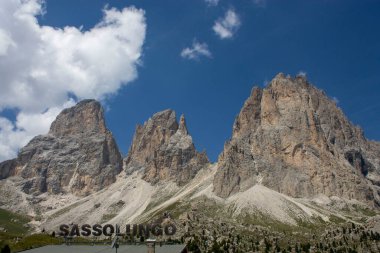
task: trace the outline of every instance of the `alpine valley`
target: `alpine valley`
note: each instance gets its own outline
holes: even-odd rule
[[[101,104],[94,100],[83,100],[73,107],[63,110],[52,124],[48,134],[35,137],[19,151],[17,158],[0,163],[0,209],[28,218],[29,222],[23,226],[34,234],[42,230],[59,233],[59,224],[138,224],[155,221],[176,223],[177,233],[170,239],[177,239],[187,243],[190,251],[201,252],[380,252],[380,143],[366,139],[361,129],[350,122],[332,99],[311,84],[302,76],[290,77],[280,73],[264,88],[254,88],[236,118],[232,130],[232,138],[226,142],[216,164],[210,162],[206,153],[197,151],[189,132],[183,115],[178,118],[174,110],[167,110],[156,113],[143,124],[136,127],[135,134],[127,156],[122,158],[115,140],[106,125]],[[169,239],[164,236],[158,240]],[[1,227],[2,232],[8,228]]]

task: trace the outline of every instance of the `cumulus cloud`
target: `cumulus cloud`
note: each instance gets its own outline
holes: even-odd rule
[[[206,4],[209,6],[217,6],[219,2],[219,0],[205,0]]]
[[[8,48],[12,46],[13,46],[14,48],[15,44],[6,32],[7,31],[0,30],[0,56],[6,55],[8,51]]]
[[[61,106],[52,107],[48,109],[42,113],[33,113],[21,112],[17,114],[16,122],[13,122],[8,119],[4,117],[0,117],[0,161],[5,160],[11,158],[15,156],[17,151],[20,147],[25,146],[29,141],[33,137],[42,133],[47,133],[52,122],[61,111],[66,108],[75,105],[75,101],[72,99],[70,99]]]
[[[15,123],[4,117],[0,117],[0,161],[15,156],[18,149],[25,144],[35,135],[46,133],[50,124],[61,110],[66,107],[74,104],[72,97],[80,99],[85,98],[94,98],[102,100],[115,93],[124,85],[134,80],[137,76],[137,67],[140,63],[141,54],[146,32],[145,14],[143,10],[130,7],[119,10],[112,8],[105,8],[102,20],[95,26],[87,31],[74,27],[57,28],[49,26],[43,26],[38,23],[37,16],[44,13],[43,0],[2,0],[0,4],[0,14],[2,18],[0,22],[0,74],[1,78],[0,89],[0,112],[7,108],[18,110]]]
[[[306,77],[307,76],[307,72],[303,71],[299,71],[297,74],[297,76]]]
[[[203,56],[210,58],[212,57],[212,55],[208,48],[208,45],[205,43],[200,43],[195,40],[194,39],[192,46],[190,47],[184,48],[181,52],[181,57],[188,59],[195,60],[199,59],[202,55]]]
[[[234,10],[230,9],[226,12],[226,13],[224,17],[217,20],[214,25],[213,28],[214,32],[222,39],[227,39],[232,38],[240,26],[241,22],[239,17]]]

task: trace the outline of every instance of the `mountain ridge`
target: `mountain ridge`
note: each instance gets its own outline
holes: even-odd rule
[[[169,109],[156,113],[141,125],[137,125],[128,155],[122,158],[111,132],[107,129],[101,105],[93,100],[85,100],[63,111],[52,125],[49,134],[37,137],[22,149],[18,158],[0,164],[0,208],[29,214],[33,219],[30,223],[37,231],[44,228],[50,231],[57,231],[59,225],[68,221],[79,224],[136,223],[155,221],[169,212],[178,229],[178,238],[202,238],[207,235],[211,242],[217,234],[219,239],[229,240],[231,233],[268,235],[292,241],[298,238],[295,233],[302,230],[309,234],[329,228],[335,229],[336,224],[360,224],[364,226],[369,221],[375,228],[380,213],[378,202],[380,154],[380,143],[366,140],[362,131],[351,123],[331,99],[322,91],[313,86],[303,77],[291,78],[279,73],[266,88],[254,88],[236,118],[233,126],[231,139],[227,141],[217,163],[210,163],[206,154],[197,151],[187,127],[185,118],[182,114],[178,120],[174,111]],[[71,178],[60,185],[54,180],[61,170]],[[75,162],[80,161],[88,169],[84,175],[77,172]],[[46,174],[38,174],[46,166]],[[285,236],[283,229],[292,232]],[[104,172],[106,180],[101,180]],[[317,230],[306,230],[310,227]]]

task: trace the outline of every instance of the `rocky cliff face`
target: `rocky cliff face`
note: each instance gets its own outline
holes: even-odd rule
[[[92,100],[85,100],[80,102],[74,107],[63,110],[52,124],[48,134],[35,137],[25,147],[21,149],[17,158],[0,164],[0,179],[12,176],[16,176],[21,178],[21,187],[24,192],[37,194],[45,192],[58,193],[71,192],[77,195],[85,195],[99,190],[115,181],[115,176],[120,172],[122,164],[122,159],[115,141],[110,131],[106,128],[103,114],[103,110],[99,102]]]
[[[361,129],[350,123],[343,113],[332,100],[328,98],[324,92],[315,88],[303,77],[291,78],[279,73],[265,89],[254,88],[250,96],[246,101],[235,121],[231,140],[226,143],[218,162],[218,170],[214,179],[214,192],[221,197],[227,197],[237,192],[247,189],[255,184],[262,184],[282,193],[295,197],[309,197],[317,194],[334,195],[350,199],[354,198],[374,205],[379,205],[380,165],[379,158],[380,144],[366,140]]]
[[[179,124],[177,123],[175,112],[171,110],[166,110],[155,114],[142,126],[137,126],[131,147],[127,157],[124,162],[124,168],[128,174],[135,170],[144,169],[144,180],[154,184],[161,180],[173,180],[179,185],[183,185],[193,178],[201,168],[209,163],[208,159],[205,153],[197,153],[191,137],[188,133],[184,116],[181,116]]]

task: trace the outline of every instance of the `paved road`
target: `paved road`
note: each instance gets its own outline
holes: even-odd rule
[[[104,245],[100,246],[98,245],[94,246],[80,245],[69,245],[71,246],[63,245],[54,245],[50,246],[46,246],[39,248],[23,251],[23,253],[115,253],[116,251],[109,246]],[[118,253],[147,253],[147,246],[143,245],[121,245],[118,249]],[[184,245],[163,245],[162,247],[156,246],[155,253],[180,253],[184,249]]]

